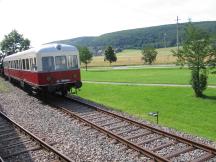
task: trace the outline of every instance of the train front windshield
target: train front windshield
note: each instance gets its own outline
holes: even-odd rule
[[[76,55],[72,55],[67,57],[65,56],[57,56],[53,57],[53,56],[46,57],[42,57],[42,70],[45,71],[60,71],[64,70],[77,69],[78,67],[78,60]]]
[[[51,55],[51,57],[42,57],[42,70],[45,71],[54,71],[55,69],[54,63],[54,59]]]

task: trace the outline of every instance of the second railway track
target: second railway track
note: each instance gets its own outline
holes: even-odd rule
[[[201,162],[205,161],[210,162],[214,162],[216,158],[216,149],[212,147],[172,134],[141,123],[135,121],[112,112],[108,111],[93,103],[83,99],[76,97],[70,97],[58,99],[51,103],[54,106],[60,108],[60,110],[69,115],[83,122],[89,126],[94,128],[112,138],[113,138],[113,143],[122,143],[126,146],[120,149],[126,149],[130,148],[138,152],[137,156],[141,155],[141,154],[148,157],[150,161],[166,162],[177,161],[182,161]],[[64,100],[64,102],[61,101]]]
[[[23,161],[21,162],[45,161],[49,162],[51,161],[55,162],[60,161],[68,162],[72,161],[72,160],[59,152],[49,144],[43,141],[28,131],[11,119],[7,117],[4,113],[0,112],[0,161],[7,162],[18,162]]]

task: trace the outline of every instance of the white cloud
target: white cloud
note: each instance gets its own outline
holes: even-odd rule
[[[187,21],[189,17],[194,21],[216,20],[216,12],[214,8],[216,5],[216,0],[210,0],[201,1],[193,0],[135,0],[90,0],[32,0],[0,0],[0,18],[1,22],[0,29],[0,40],[2,40],[4,35],[9,33],[12,29],[16,29],[26,37],[30,39],[33,45],[36,45],[51,41],[81,36],[98,35],[109,32],[127,29],[144,27],[163,24],[175,23],[176,15],[180,16],[181,22]]]

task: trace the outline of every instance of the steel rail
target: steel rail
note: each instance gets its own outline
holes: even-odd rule
[[[11,123],[14,127],[18,129],[22,132],[25,132],[23,133],[29,136],[29,137],[35,141],[41,146],[45,149],[54,153],[58,158],[60,160],[64,162],[69,162],[73,161],[73,160],[66,156],[62,154],[50,145],[46,143],[27,130],[21,126],[13,120],[8,117],[3,113],[0,110],[0,116],[2,117]]]
[[[96,129],[110,137],[115,139],[120,142],[135,150],[152,159],[157,162],[169,162],[171,161],[160,156],[149,150],[143,148],[127,140],[112,132],[97,125],[91,122],[76,114],[65,108],[61,106],[50,103],[48,103],[52,106],[58,108],[63,112],[81,121],[86,123],[90,126]]]
[[[190,140],[180,136],[178,136],[174,134],[158,129],[142,123],[136,121],[111,112],[103,109],[100,107],[91,103],[89,103],[93,101],[88,101],[82,98],[78,99],[78,97],[74,98],[73,96],[67,96],[66,99],[75,101],[86,106],[94,109],[103,113],[105,113],[114,117],[116,117],[133,124],[138,126],[142,128],[151,130],[151,131],[176,140],[194,147],[208,152],[212,154],[216,155],[216,149],[210,146],[200,143]]]

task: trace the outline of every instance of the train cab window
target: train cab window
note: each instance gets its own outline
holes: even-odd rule
[[[56,56],[55,59],[55,64],[56,70],[66,70],[67,69],[67,65],[66,56]]]
[[[55,70],[54,63],[54,59],[51,55],[51,57],[42,57],[42,70],[45,71],[51,71]]]
[[[75,55],[71,56],[68,56],[68,68],[71,69],[78,68],[78,63],[77,56]]]

